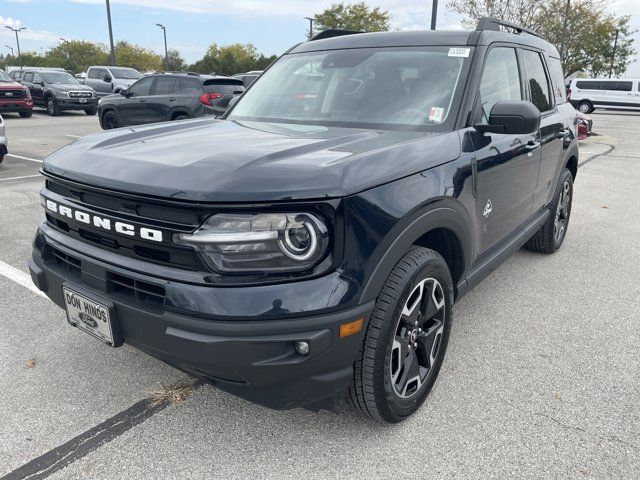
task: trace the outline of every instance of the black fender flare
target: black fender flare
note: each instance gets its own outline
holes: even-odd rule
[[[456,201],[452,199],[441,200],[418,209],[401,220],[386,234],[385,239],[391,239],[390,243],[382,241],[372,256],[379,256],[376,266],[364,285],[362,295],[360,299],[361,304],[376,299],[385,281],[395,266],[420,237],[433,230],[441,228],[449,230],[457,237],[462,253],[462,275],[458,282],[463,282],[472,263],[474,239],[474,224],[467,211]],[[457,285],[454,285],[454,290],[457,296]]]

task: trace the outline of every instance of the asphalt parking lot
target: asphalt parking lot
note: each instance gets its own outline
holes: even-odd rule
[[[181,381],[186,375],[127,346],[114,350],[69,326],[62,311],[24,284],[32,236],[42,215],[37,194],[43,182],[38,173],[40,161],[51,151],[99,129],[97,118],[73,112],[54,119],[37,112],[32,119],[5,116],[11,153],[0,166],[0,332],[0,474],[2,478],[105,479],[167,478],[275,479],[318,478],[621,479],[640,479],[640,238],[640,112],[594,112],[594,136],[583,142],[570,228],[562,250],[551,257],[520,250],[457,305],[447,359],[426,405],[404,424],[386,427],[364,422],[346,407],[341,414],[300,410],[276,412],[248,403],[207,385],[194,385],[176,405],[148,402],[151,395]]]

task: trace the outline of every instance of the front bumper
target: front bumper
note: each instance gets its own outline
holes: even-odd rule
[[[273,300],[273,310],[268,316],[205,318],[197,312],[199,303],[204,301],[201,288],[206,288],[221,301],[229,289],[178,284],[121,268],[86,255],[59,242],[41,226],[34,242],[33,259],[28,263],[32,278],[37,287],[59,306],[64,309],[62,285],[79,288],[113,303],[116,311],[116,320],[125,342],[187,372],[206,378],[220,388],[246,399],[276,409],[287,409],[299,407],[330,408],[339,400],[352,381],[354,361],[359,350],[373,303],[335,312],[315,311],[290,317],[277,299]],[[178,289],[188,310],[166,309],[165,305],[113,287],[109,280],[115,274],[122,285],[122,277],[130,279],[132,289],[159,282],[168,295],[174,287]],[[365,317],[365,324],[359,333],[343,338],[338,335],[340,325]],[[294,342],[300,340],[310,343],[310,353],[305,356],[295,353]],[[265,294],[259,287],[244,287],[247,299]],[[314,289],[308,288],[309,304],[313,304]],[[60,255],[74,259],[69,263],[61,262]],[[282,284],[282,290],[290,287]],[[229,311],[227,305],[220,308]]]
[[[0,103],[0,113],[19,112],[31,111],[33,108],[33,101],[21,100],[10,101],[2,100]]]
[[[58,106],[61,110],[83,110],[93,108],[97,108],[98,101],[98,97],[73,98],[65,96],[56,97],[56,102]],[[86,100],[86,102],[82,102],[81,100]]]

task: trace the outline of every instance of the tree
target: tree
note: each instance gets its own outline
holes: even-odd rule
[[[220,47],[216,44],[211,44],[203,58],[194,64],[190,66],[190,70],[202,73],[214,73],[226,75],[231,75],[252,70],[259,70],[263,69],[275,60],[276,56],[270,57],[266,57],[262,54],[258,54],[256,47],[251,44],[236,44]]]
[[[47,66],[64,68],[74,72],[79,72],[86,71],[89,66],[105,64],[109,63],[109,55],[104,45],[78,40],[74,40],[61,43],[48,51],[45,56]]]
[[[619,32],[612,73],[619,76],[625,72],[635,53],[632,36],[635,32],[629,25],[629,16],[616,17],[606,11],[607,0],[572,0],[568,12],[566,33],[563,29],[567,0],[453,0],[448,4],[450,8],[465,17],[463,24],[468,27],[474,26],[481,17],[490,16],[499,18],[534,29],[561,51],[563,69],[566,76],[579,72],[586,72],[593,76],[597,76],[607,73],[611,62],[616,31]]]
[[[154,70],[158,70],[162,69],[163,59],[160,55],[148,49],[135,45],[133,45],[125,41],[119,41],[115,47],[116,61],[118,66],[134,68],[140,71]]]
[[[623,75],[635,54],[632,35],[636,32],[629,26],[630,16],[616,17],[589,0],[573,0],[567,19],[566,34],[563,38],[563,16],[551,15],[567,3],[563,0],[550,0],[539,10],[539,31],[562,52],[562,64],[566,76],[582,71],[587,72],[593,77],[608,74],[613,53],[613,47],[617,31],[619,32],[612,72],[616,76]]]
[[[315,15],[315,30],[320,31],[331,29],[341,29],[372,32],[383,31],[387,31],[390,27],[390,16],[388,12],[382,10],[378,7],[372,9],[367,6],[365,2],[356,3],[347,6],[343,3],[332,4],[329,8],[320,13]]]
[[[177,49],[168,49],[168,55],[166,69],[169,71],[181,71],[186,70],[187,66],[184,60]]]

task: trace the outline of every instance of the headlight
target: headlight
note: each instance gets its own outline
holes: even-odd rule
[[[200,252],[207,263],[216,271],[232,273],[300,271],[310,268],[324,257],[329,244],[329,236],[327,227],[318,217],[309,213],[268,213],[255,215],[247,214],[219,214],[211,217],[192,234],[175,234],[173,238],[175,244],[190,245]]]

